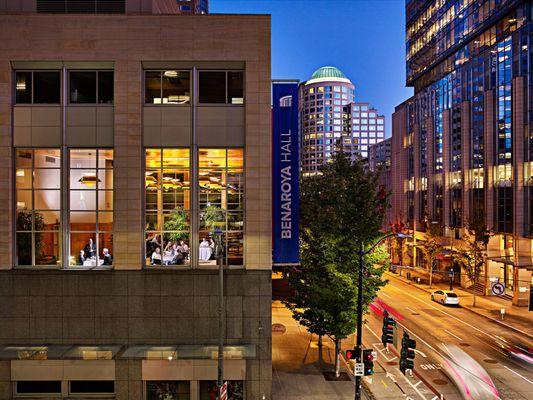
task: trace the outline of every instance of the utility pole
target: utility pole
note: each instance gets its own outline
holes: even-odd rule
[[[225,314],[224,297],[224,254],[222,242],[222,233],[219,227],[214,230],[215,244],[215,254],[219,270],[219,302],[218,315],[219,319],[218,323],[219,327],[218,350],[217,387],[217,393],[220,393],[220,389],[224,383],[223,378],[223,355],[225,323],[224,318]]]
[[[362,317],[363,301],[363,276],[365,268],[364,261],[365,252],[364,243],[361,241],[359,253],[359,263],[358,286],[357,320],[356,353],[356,362],[361,364],[362,358],[362,323],[363,315]],[[362,376],[355,376],[355,400],[361,400],[361,392]]]

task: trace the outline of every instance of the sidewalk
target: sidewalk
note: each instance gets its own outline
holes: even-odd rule
[[[336,381],[329,381],[325,379],[322,370],[333,370],[334,354],[334,344],[325,337],[323,341],[323,369],[319,368],[317,340],[316,336],[309,334],[306,329],[293,319],[290,311],[278,301],[273,301],[272,308],[272,321],[277,329],[273,332],[272,341],[273,366],[272,399],[277,400],[345,400],[354,399],[354,380]],[[433,397],[430,392],[418,385],[413,379],[405,377],[391,366],[387,364],[381,355],[375,363],[375,375],[363,378],[363,386],[372,393],[368,396],[362,395],[367,400],[401,400],[417,398],[417,391],[423,391],[429,400]],[[342,372],[348,372],[347,366],[341,361]],[[365,343],[369,348],[371,343]]]
[[[527,336],[533,339],[533,312],[528,311],[528,307],[519,307],[512,305],[510,301],[494,296],[488,296],[476,295],[476,307],[472,307],[473,295],[471,292],[459,287],[454,287],[454,292],[459,296],[461,307],[486,318],[503,325],[519,333]],[[390,279],[396,279],[429,293],[439,289],[444,290],[449,290],[449,285],[444,283],[433,283],[431,290],[428,284],[419,284],[395,273],[385,272],[386,277]],[[501,308],[505,309],[504,320],[501,320]]]

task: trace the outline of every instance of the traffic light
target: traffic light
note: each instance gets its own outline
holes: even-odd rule
[[[345,351],[345,356],[347,360],[353,360],[357,358],[357,349],[350,349]]]
[[[364,348],[363,353],[364,374],[366,376],[375,374],[374,373],[374,357],[373,350],[371,349],[365,349]]]
[[[387,311],[385,311],[384,314],[382,333],[382,335],[381,339],[384,346],[387,346],[388,343],[393,343],[394,328],[396,324],[394,318],[390,317]]]
[[[402,347],[400,355],[400,368],[401,372],[405,374],[405,371],[408,369],[412,370],[414,367],[414,363],[416,343],[415,339],[410,339],[409,334],[405,331],[402,341]]]

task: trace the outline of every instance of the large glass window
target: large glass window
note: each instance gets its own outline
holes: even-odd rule
[[[71,71],[69,74],[69,99],[70,103],[79,104],[92,104],[96,103],[103,104],[113,104],[114,81],[113,76],[113,71]]]
[[[168,400],[190,400],[190,381],[146,381],[146,400],[159,400],[163,399]]]
[[[16,251],[15,264],[20,266],[45,265],[58,265],[61,261],[61,237],[60,233],[61,227],[61,217],[60,213],[61,205],[61,159],[59,149],[16,149],[16,207],[17,211],[16,228]]]
[[[69,182],[69,212],[70,234],[70,249],[69,266],[75,266],[93,267],[105,265],[110,267],[113,263],[113,150],[107,149],[71,149],[69,153],[70,159]]]
[[[145,71],[145,104],[168,104],[177,105],[190,103],[190,72],[188,71],[164,70],[166,71]]]
[[[244,75],[243,71],[199,71],[199,102],[206,104],[244,104]]]
[[[61,89],[60,78],[60,71],[15,71],[15,102],[18,104],[60,104],[60,94]]]
[[[145,190],[146,196],[145,201],[146,219],[145,223],[146,237],[146,265],[160,266],[165,265],[185,265],[190,263],[189,239],[190,203],[190,149],[147,149],[145,153],[146,162],[145,177]]]
[[[227,265],[243,265],[244,217],[244,166],[243,149],[199,149],[199,174],[198,181],[200,208],[200,231],[199,260],[200,264],[215,264],[213,251],[215,246],[213,233],[218,227],[222,232],[223,243]]]

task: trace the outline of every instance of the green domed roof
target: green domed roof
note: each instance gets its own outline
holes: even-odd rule
[[[326,66],[318,69],[313,73],[311,79],[332,78],[340,78],[347,79],[347,78],[344,73],[337,68],[332,66]]]

